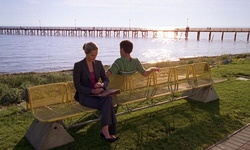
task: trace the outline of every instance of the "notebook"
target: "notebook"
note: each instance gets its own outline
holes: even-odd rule
[[[99,94],[91,94],[91,96],[95,96],[104,97],[110,96],[116,94],[120,94],[120,89],[107,89],[105,90]]]

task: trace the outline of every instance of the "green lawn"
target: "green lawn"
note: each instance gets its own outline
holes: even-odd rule
[[[212,73],[214,77],[225,77],[229,79],[227,81],[213,85],[220,99],[209,103],[203,103],[192,101],[182,100],[124,115],[117,117],[118,121],[117,130],[120,138],[117,142],[110,144],[103,141],[99,136],[100,126],[99,122],[92,123],[82,126],[70,129],[69,133],[75,138],[75,142],[69,144],[56,149],[84,149],[88,150],[93,149],[117,149],[121,150],[134,149],[161,149],[178,150],[182,149],[189,150],[201,150],[210,146],[250,122],[250,80],[245,81],[236,79],[240,77],[250,78],[250,59],[246,60],[235,60],[230,64],[212,68]],[[0,108],[0,149],[23,149],[27,150],[32,148],[28,141],[23,136],[31,123],[33,118],[30,112],[23,111],[21,107],[14,106]]]

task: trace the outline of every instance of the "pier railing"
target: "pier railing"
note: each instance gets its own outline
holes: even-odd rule
[[[209,34],[208,40],[210,41],[213,39],[212,34],[214,32],[221,32],[221,40],[223,40],[225,31],[226,32],[230,32],[234,33],[234,41],[236,41],[238,32],[243,32],[247,34],[247,42],[249,42],[250,28],[213,28],[209,27],[205,28],[192,28],[188,27],[184,28],[165,29],[149,28],[124,27],[57,27],[31,26],[0,26],[0,34],[13,35],[29,35],[52,36],[77,36],[82,37],[80,36],[91,37],[117,37],[130,38],[128,37],[137,38],[147,38],[149,37],[156,38],[158,37],[158,33],[163,32],[161,33],[173,32],[174,34],[174,38],[178,38],[178,34],[180,33],[184,33],[185,35],[185,39],[188,40],[188,36],[190,32],[196,32],[197,34],[197,40],[200,40],[200,33],[203,32],[208,32]]]

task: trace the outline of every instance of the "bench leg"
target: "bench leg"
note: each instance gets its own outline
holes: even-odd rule
[[[219,98],[213,86],[211,85],[203,87],[193,89],[188,91],[183,92],[182,96],[187,96],[187,99],[192,100],[198,101],[206,103],[211,101],[218,100]]]
[[[26,138],[35,149],[49,149],[67,144],[74,141],[74,139],[58,122],[46,123],[42,123],[35,119],[30,126],[28,130],[25,135]]]

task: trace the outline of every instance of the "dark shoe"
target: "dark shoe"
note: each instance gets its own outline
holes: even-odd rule
[[[118,104],[114,104],[113,107],[116,108],[118,107]]]
[[[111,143],[112,142],[116,142],[114,141],[118,140],[118,137],[114,138],[106,138],[102,132],[100,134],[101,138],[107,142]]]
[[[115,115],[117,113],[118,109],[118,104],[114,104],[114,109]]]

